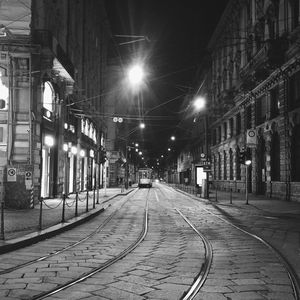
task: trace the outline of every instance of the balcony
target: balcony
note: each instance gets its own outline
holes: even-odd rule
[[[264,45],[253,57],[248,64],[243,67],[240,71],[241,84],[240,89],[245,92],[251,90],[257,85],[268,77],[270,73],[283,64],[285,56],[284,55],[288,47],[287,39],[282,37],[277,39],[267,40]]]

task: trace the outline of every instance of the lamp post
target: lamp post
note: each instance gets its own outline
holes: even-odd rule
[[[208,143],[208,116],[206,111],[204,114],[204,148],[206,159],[207,161],[208,159],[208,154],[209,150]],[[194,107],[198,112],[206,110],[206,101],[204,97],[198,96],[194,101],[193,103]],[[209,171],[206,171],[206,176],[204,194],[204,198],[209,199]]]
[[[252,162],[251,159],[250,159],[246,157],[245,164],[245,172],[246,170],[245,178],[246,176],[245,181],[245,191],[246,203],[247,205],[249,204],[248,197],[249,199],[248,194],[249,194],[248,191],[248,178],[249,168]]]
[[[137,63],[128,68],[127,75],[128,80],[131,87],[134,91],[138,92],[144,82],[145,75],[143,63]],[[126,144],[125,155],[126,159],[125,170],[125,186],[126,190],[128,188],[129,174],[129,170],[128,149],[132,148],[128,145],[128,140],[130,135],[136,131],[139,128],[143,130],[145,126],[144,122],[141,122],[137,128],[135,128],[127,135],[126,140]]]

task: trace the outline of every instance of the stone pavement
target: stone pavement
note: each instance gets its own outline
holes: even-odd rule
[[[71,194],[66,198],[63,212],[63,202],[62,198],[46,199],[31,209],[16,210],[5,208],[4,213],[3,221],[0,243],[0,253],[4,253],[27,245],[49,237],[83,222],[104,210],[107,205],[108,200],[120,195],[128,195],[135,187],[131,187],[127,190],[120,187],[116,188],[99,189],[99,198],[97,191],[90,191],[87,198],[87,192],[79,193],[77,201],[77,217],[76,214],[76,194]]]
[[[297,274],[300,283],[300,202],[294,202],[275,199],[271,199],[262,195],[249,194],[248,201],[248,205],[244,193],[233,193],[221,191],[210,190],[209,200],[200,198],[196,195],[192,195],[194,199],[200,199],[216,208],[222,218],[228,219],[237,225],[264,239],[273,247],[279,251],[293,268]]]

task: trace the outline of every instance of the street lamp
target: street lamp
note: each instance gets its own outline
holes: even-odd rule
[[[249,171],[248,170],[252,162],[251,159],[247,158],[246,157],[245,164],[246,173],[245,175],[246,179],[245,177],[245,185],[246,183],[245,190],[246,202],[247,206],[249,204],[248,199],[249,198],[248,195],[249,194],[248,191],[248,175]]]
[[[206,160],[208,160],[208,116],[206,112],[204,115],[204,141],[205,145],[204,145]],[[204,111],[205,111],[207,107],[205,98],[201,96],[197,96],[194,101],[193,104],[197,112]],[[206,172],[205,189],[204,193],[205,191],[204,197],[207,199],[209,199],[209,175],[207,170]]]
[[[128,69],[128,73],[127,73],[129,81],[132,87],[139,87],[143,82],[145,75],[143,67],[141,64],[135,64]]]

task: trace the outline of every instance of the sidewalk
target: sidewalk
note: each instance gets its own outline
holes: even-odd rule
[[[204,199],[192,193],[188,193],[182,189],[183,193],[191,195],[194,199],[198,199],[214,206],[222,217],[228,218],[241,228],[244,228],[257,236],[262,238],[270,244],[274,248],[278,250],[281,255],[289,264],[293,269],[300,283],[300,202],[293,202],[275,199],[271,199],[262,195],[249,194],[247,205],[245,193],[233,193],[222,191],[217,191],[217,196],[215,190],[210,190],[209,199]],[[170,185],[177,189],[174,185]]]
[[[223,205],[229,205],[241,208],[249,207],[255,209],[271,216],[282,217],[287,217],[300,218],[300,202],[296,202],[281,200],[273,198],[268,197],[263,195],[248,194],[248,205],[247,203],[245,193],[238,193],[221,191],[211,190],[209,196],[209,200],[216,204]]]
[[[131,187],[127,190],[119,188],[115,188],[99,189],[99,204],[97,204],[97,189],[95,192],[95,199],[93,190],[88,193],[88,198],[86,192],[82,192],[78,196],[77,216],[75,216],[76,208],[76,194],[69,195],[65,202],[65,208],[63,213],[63,201],[61,198],[49,199],[43,199],[42,206],[39,204],[32,209],[20,210],[4,209],[4,239],[0,240],[0,254],[40,241],[77,225],[102,212],[105,208],[106,202],[115,197],[121,195],[126,195],[133,191],[135,187]]]
[[[294,202],[290,201],[280,200],[262,195],[258,195],[251,193],[248,194],[248,206],[246,203],[246,198],[245,193],[241,193],[225,191],[215,190],[211,189],[209,195],[209,199],[200,198],[200,194],[196,194],[196,188],[194,187],[181,185],[180,187],[173,184],[167,184],[176,189],[181,190],[186,193],[191,194],[195,197],[200,199],[209,201],[212,203],[220,205],[229,205],[234,207],[254,209],[258,210],[264,213],[276,216],[289,217],[287,216],[293,217],[300,218],[300,202]]]

